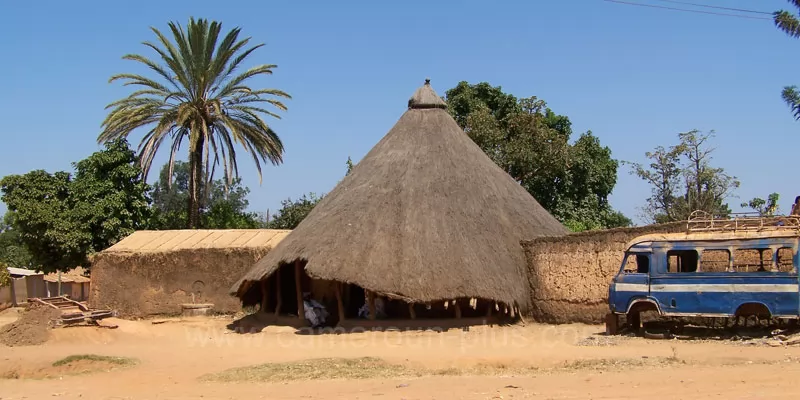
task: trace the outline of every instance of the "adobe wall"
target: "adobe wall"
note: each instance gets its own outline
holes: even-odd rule
[[[668,224],[577,233],[559,237],[547,237],[521,243],[525,252],[529,275],[528,277],[531,290],[531,307],[530,316],[539,322],[554,323],[600,323],[608,311],[607,298],[608,284],[620,267],[625,244],[637,236],[652,233],[682,232],[686,229],[685,223]]]
[[[117,311],[121,317],[134,318],[155,315],[173,315],[181,313],[181,304],[193,302],[193,293],[195,303],[213,303],[215,312],[233,313],[242,309],[238,299],[228,294],[229,289],[237,279],[247,272],[255,262],[267,253],[266,249],[252,250],[197,249],[193,250],[183,250],[165,253],[126,254],[122,253],[99,253],[93,260],[91,272],[91,287],[89,293],[89,305],[94,308],[110,308]]]

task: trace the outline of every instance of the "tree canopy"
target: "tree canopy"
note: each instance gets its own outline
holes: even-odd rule
[[[703,133],[697,130],[677,134],[679,143],[668,148],[660,146],[645,154],[650,164],[631,163],[632,173],[644,180],[651,186],[652,193],[643,209],[645,218],[652,222],[661,223],[688,219],[693,211],[703,211],[712,215],[726,217],[731,211],[726,201],[741,184],[735,177],[727,174],[723,168],[718,168],[711,165],[714,149],[708,142],[715,136],[713,131]]]
[[[272,216],[267,224],[267,228],[274,229],[295,229],[299,224],[323,198],[325,194],[318,196],[314,193],[308,193],[296,200],[289,198],[281,202],[281,207],[277,213]],[[349,175],[354,167],[352,159],[348,156],[345,165],[346,167],[345,176]]]
[[[13,212],[0,217],[0,262],[12,267],[25,268],[30,268],[34,265],[31,256],[21,239],[19,232],[13,228]]]
[[[567,116],[555,114],[544,101],[535,97],[518,98],[484,82],[476,84],[461,81],[457,86],[445,92],[450,114],[480,148],[499,166],[518,182],[546,209],[568,227],[575,231],[626,226],[632,223],[628,218],[611,208],[608,198],[616,185],[618,162],[611,157],[611,150],[601,144],[598,138],[588,131],[580,135],[574,143],[570,142],[573,133],[571,123]]]
[[[247,197],[251,189],[242,185],[240,178],[235,178],[229,186],[223,179],[214,180],[200,188],[201,227],[208,229],[239,229],[256,228],[261,225],[258,215],[247,211],[249,204]],[[188,187],[190,168],[188,162],[176,161],[172,169],[168,163],[163,166],[160,172],[159,179],[153,186],[153,204],[154,216],[150,225],[151,229],[183,229],[187,224],[188,215],[185,205],[189,195]],[[173,172],[170,178],[170,168]]]
[[[778,204],[780,197],[779,193],[770,193],[765,200],[764,198],[756,197],[746,202],[741,203],[741,208],[749,208],[763,217],[768,217],[775,216],[779,210],[779,206]]]
[[[187,209],[187,227],[196,229],[201,223],[201,188],[206,185],[204,178],[213,179],[215,168],[221,164],[227,185],[231,185],[238,176],[238,168],[236,147],[241,146],[252,157],[261,178],[261,162],[269,162],[276,165],[282,162],[283,145],[277,134],[265,121],[263,117],[280,118],[270,107],[286,111],[286,107],[278,98],[291,98],[287,93],[276,89],[253,89],[247,85],[255,77],[270,75],[277,66],[270,64],[254,66],[242,72],[238,72],[247,58],[264,44],[249,46],[251,38],[239,39],[241,29],[237,27],[221,37],[222,26],[219,22],[190,18],[186,30],[177,22],[169,23],[172,40],[155,28],[151,28],[158,42],[144,42],[145,46],[154,51],[159,58],[155,60],[136,54],[125,55],[123,59],[137,62],[152,71],[154,78],[130,73],[115,75],[109,79],[139,88],[128,96],[107,106],[111,111],[103,122],[99,142],[123,138],[139,128],[148,129],[139,146],[141,164],[146,178],[157,150],[166,142],[170,150],[169,164],[173,165],[177,152],[184,141],[188,142],[189,166]]]
[[[143,180],[137,158],[124,139],[106,143],[104,150],[96,152],[85,159],[73,164],[75,171],[74,177],[68,172],[58,172],[51,174],[41,170],[33,171],[23,175],[9,175],[0,180],[0,191],[9,211],[12,228],[30,256],[31,266],[46,272],[69,270],[77,266],[89,266],[88,256],[93,253],[105,249],[136,230],[145,227],[150,215],[148,192],[149,188]]]
[[[294,229],[308,214],[324,196],[318,196],[312,193],[305,195],[296,200],[289,198],[281,202],[281,209],[269,219],[267,227],[271,229]]]

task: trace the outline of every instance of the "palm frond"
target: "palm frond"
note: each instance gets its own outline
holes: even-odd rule
[[[255,76],[264,74],[271,75],[272,70],[277,66],[273,65],[259,65],[251,68],[227,82],[219,91],[216,95],[216,97],[225,97],[231,94],[231,89],[235,88],[244,81]]]
[[[800,37],[800,22],[794,15],[787,11],[781,10],[773,13],[773,19],[776,26],[790,36],[796,38]]]
[[[796,86],[790,86],[784,88],[782,92],[782,97],[784,101],[790,108],[796,120],[800,120],[800,92],[798,92]]]
[[[149,42],[144,42],[144,44],[158,53],[170,69],[171,73],[175,74],[175,78],[181,85],[186,93],[191,95],[191,80],[185,64],[185,60],[181,57],[181,53],[175,47],[165,35],[155,28],[150,28],[156,35],[160,43],[167,51],[163,50],[158,46]]]
[[[124,60],[136,61],[146,65],[147,66],[158,74],[168,82],[176,89],[180,90],[180,87],[170,74],[164,69],[164,67],[145,57],[140,55],[134,54],[130,54],[123,56]]]

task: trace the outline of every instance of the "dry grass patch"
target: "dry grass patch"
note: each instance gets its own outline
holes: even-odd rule
[[[0,370],[0,379],[45,379],[100,372],[109,372],[116,369],[129,367],[138,364],[137,360],[124,357],[116,357],[88,354],[82,355],[72,355],[56,361],[50,365],[44,366],[13,366],[4,370]]]
[[[138,362],[134,359],[125,357],[118,357],[88,354],[84,354],[80,355],[72,355],[56,361],[51,365],[54,367],[66,366],[81,363],[97,363],[114,365],[119,366],[127,366],[134,365]]]
[[[226,382],[237,382],[252,381],[267,382],[301,380],[359,379],[385,378],[398,377],[419,376],[419,372],[401,365],[392,364],[380,359],[371,357],[350,359],[340,358],[325,358],[283,363],[271,363],[253,366],[235,368],[216,373],[202,376],[200,380]]]
[[[533,375],[542,371],[542,369],[538,367],[526,365],[514,365],[502,363],[480,363],[472,366],[458,367],[453,367],[428,371],[429,375],[446,376],[491,376],[502,375],[525,376]]]
[[[555,369],[558,370],[575,371],[582,370],[599,370],[610,371],[644,367],[656,367],[667,366],[677,364],[685,364],[685,361],[681,360],[676,357],[644,357],[640,358],[612,358],[590,359],[584,359],[567,362],[561,367]]]
[[[543,368],[529,365],[497,363],[483,363],[470,366],[430,369],[414,368],[397,364],[393,364],[379,358],[365,357],[352,359],[342,358],[325,358],[283,363],[272,363],[229,369],[218,373],[203,375],[200,379],[206,381],[229,382],[272,382],[314,380],[353,379],[397,378],[431,376],[529,376],[561,372],[589,370],[619,370],[644,367],[660,367],[685,362],[674,357],[666,357],[611,359],[591,359],[571,361],[559,366]]]

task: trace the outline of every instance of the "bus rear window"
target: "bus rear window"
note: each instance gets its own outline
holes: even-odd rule
[[[776,264],[778,271],[783,272],[794,272],[793,258],[794,254],[792,249],[788,247],[784,247],[779,249],[776,255]]]

